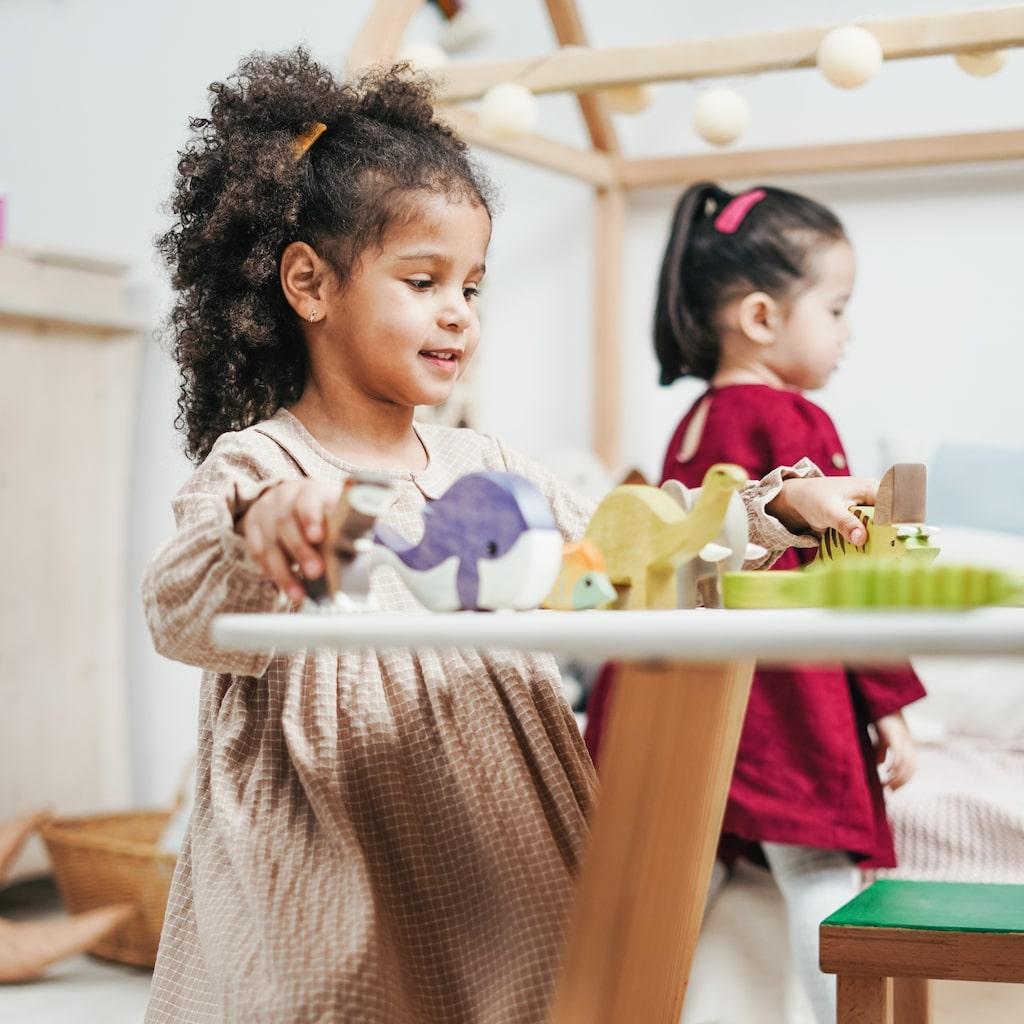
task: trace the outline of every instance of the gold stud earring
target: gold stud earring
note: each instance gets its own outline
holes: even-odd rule
[[[312,323],[317,320],[319,315],[318,310],[314,308],[311,311],[308,316],[308,322]]]

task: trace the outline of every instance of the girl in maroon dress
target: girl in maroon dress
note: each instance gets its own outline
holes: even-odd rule
[[[802,393],[823,386],[835,369],[849,333],[844,313],[854,282],[854,255],[841,224],[829,210],[806,198],[779,189],[760,188],[734,196],[712,183],[690,187],[678,203],[662,267],[655,318],[655,343],[664,386],[685,375],[705,379],[710,387],[682,419],[669,444],[662,476],[698,488],[707,469],[716,462],[738,463],[754,478],[808,456],[827,476],[849,473],[842,444],[828,415]],[[856,866],[895,866],[895,856],[877,765],[884,761],[888,787],[901,787],[913,772],[913,747],[900,709],[925,694],[912,670],[844,670],[841,666],[821,664],[756,672],[727,805],[719,854],[723,866],[742,854],[771,868],[787,905],[790,944],[797,970],[821,1024],[835,1020],[834,982],[817,969],[817,932],[820,921],[857,892]],[[612,671],[604,670],[591,697],[586,739],[596,761],[614,683]],[[815,548],[792,548],[774,565],[789,570],[813,558]],[[716,867],[716,879],[725,880],[725,869]]]

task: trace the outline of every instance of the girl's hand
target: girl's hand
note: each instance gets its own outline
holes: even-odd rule
[[[908,782],[914,773],[916,760],[914,744],[902,713],[898,712],[881,718],[874,723],[878,736],[876,747],[877,762],[885,765],[886,776],[883,782],[895,791]]]
[[[247,551],[268,578],[274,581],[294,604],[302,603],[306,590],[294,569],[300,569],[305,579],[316,579],[325,569],[318,547],[326,536],[326,510],[337,501],[339,491],[311,479],[278,483],[257,499],[236,525],[236,530],[245,540]]]
[[[781,492],[766,507],[766,511],[780,520],[785,527],[795,534],[810,531],[820,534],[830,527],[837,529],[847,541],[855,546],[862,546],[868,538],[862,523],[848,510],[855,505],[874,505],[878,481],[865,478],[843,477],[814,477],[803,479],[792,478],[784,481]]]

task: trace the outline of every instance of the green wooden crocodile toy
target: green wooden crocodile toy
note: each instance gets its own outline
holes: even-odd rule
[[[935,566],[910,560],[868,556],[819,566],[815,562],[805,569],[792,571],[727,573],[723,575],[723,599],[726,608],[789,608],[812,607],[849,608],[968,608],[996,604],[1015,604],[1024,602],[1024,577],[986,568],[962,565]]]

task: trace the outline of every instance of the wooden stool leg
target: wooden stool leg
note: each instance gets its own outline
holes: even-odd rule
[[[929,989],[928,979],[909,977],[894,977],[893,982],[893,1024],[930,1024],[931,1019]]]
[[[559,987],[548,1019],[556,1024],[672,1024],[678,1020],[702,917],[753,672],[753,662],[716,665],[622,664],[602,758],[602,788],[580,881]]]
[[[837,1024],[887,1024],[888,1014],[888,1003],[887,998],[888,978],[872,978],[838,975],[837,980]]]

